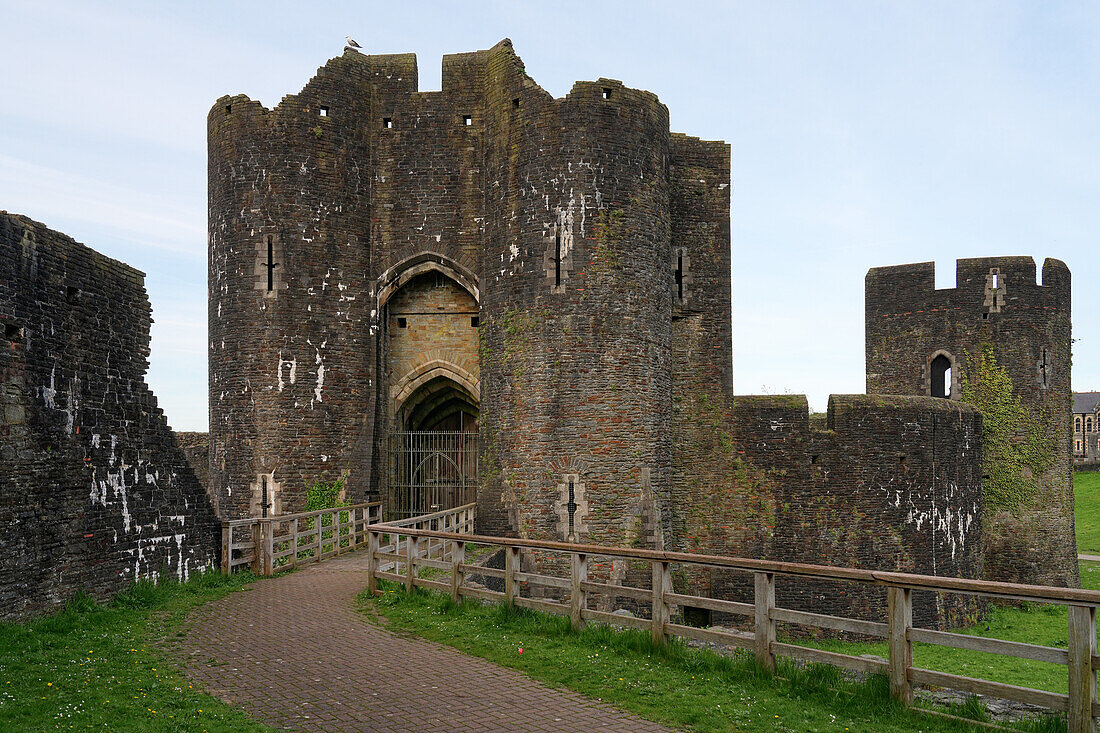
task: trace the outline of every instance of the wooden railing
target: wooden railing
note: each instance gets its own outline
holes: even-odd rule
[[[1096,637],[1096,610],[1100,603],[1100,591],[1024,585],[706,555],[472,535],[456,538],[453,533],[388,524],[369,527],[368,586],[377,595],[379,578],[403,583],[406,589],[425,587],[449,593],[456,602],[468,596],[568,616],[577,629],[591,621],[649,630],[655,643],[663,644],[672,636],[718,643],[751,651],[763,668],[774,669],[777,655],[888,676],[892,696],[906,705],[913,701],[913,685],[932,685],[1027,703],[1067,713],[1071,733],[1094,732],[1093,716],[1100,715],[1096,689],[1096,670],[1100,665]],[[913,627],[912,596],[913,590],[974,595],[985,598],[1068,605],[1068,648],[1064,649]],[[913,667],[913,642],[959,648],[1068,666],[1068,695]],[[778,607],[775,601],[776,575],[855,583],[882,587],[888,601],[884,621],[866,621]],[[753,576],[754,603],[746,603],[674,592],[671,581],[673,565],[744,572]],[[776,630],[780,622],[887,639],[887,660],[854,656],[777,641]],[[650,588],[610,584],[588,577],[591,558],[649,563]],[[672,622],[676,607],[694,607],[747,618],[751,631],[702,628]],[[520,556],[524,550],[544,557],[567,556],[570,569],[568,578],[520,570]],[[649,619],[589,608],[590,594],[632,599],[639,612],[649,611]],[[504,553],[503,569],[465,563],[466,545],[499,547]],[[420,577],[423,568],[441,570],[449,580]],[[473,578],[494,578],[499,591],[468,581]],[[543,589],[539,597],[522,596],[521,589]]]
[[[277,568],[292,567],[329,558],[358,548],[367,543],[367,526],[381,522],[381,502],[368,502],[347,506],[302,513],[227,521],[222,523],[222,570],[226,575],[246,566],[258,575],[271,576]]]

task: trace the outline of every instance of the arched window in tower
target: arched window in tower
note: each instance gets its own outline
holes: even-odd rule
[[[930,367],[930,393],[931,397],[952,398],[952,376],[953,364],[951,359],[946,355],[941,353],[932,360]]]

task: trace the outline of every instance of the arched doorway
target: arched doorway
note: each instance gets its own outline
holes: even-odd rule
[[[478,358],[479,316],[476,287],[452,264],[444,268],[432,260],[420,260],[407,269],[394,268],[385,275],[391,285],[380,288],[380,307],[385,309],[386,378],[390,401],[389,426],[389,473],[385,505],[388,520],[420,515],[470,503],[476,499],[480,388]]]
[[[476,500],[478,444],[477,422],[478,416],[478,398],[459,383],[447,376],[435,376],[425,381],[411,393],[398,410],[397,420],[402,429],[393,431],[391,438],[392,481],[387,513],[396,518],[425,514],[469,503]]]

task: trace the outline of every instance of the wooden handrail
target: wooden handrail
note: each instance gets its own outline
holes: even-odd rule
[[[699,554],[446,532],[382,523],[369,526],[368,589],[377,595],[379,578],[400,582],[409,590],[418,587],[447,591],[455,601],[473,597],[568,616],[576,629],[591,621],[651,630],[654,642],[660,644],[672,636],[718,643],[751,651],[763,668],[774,669],[777,655],[888,675],[891,695],[905,705],[913,703],[913,684],[934,684],[1036,704],[1057,711],[1067,711],[1070,733],[1094,732],[1093,716],[1100,713],[1096,690],[1096,673],[1100,663],[1096,640],[1096,610],[1100,603],[1100,592],[1092,591]],[[913,590],[972,594],[985,597],[1017,599],[1069,606],[1068,650],[916,628],[912,618]],[[912,646],[915,642],[1038,660],[1068,667],[1068,694],[1060,694],[913,667]],[[876,585],[887,590],[886,622],[854,619],[777,607],[775,599],[775,575],[784,575]],[[754,582],[754,603],[750,604],[674,592],[670,570],[672,562],[751,572]],[[858,657],[777,641],[776,626],[780,622],[887,638],[888,660]],[[650,589],[616,585],[589,579],[593,557],[648,561],[653,571]],[[753,617],[753,631],[698,628],[671,622],[671,608],[688,606],[707,608]],[[568,554],[568,578],[521,570],[520,549]],[[626,597],[651,604],[649,620],[587,608],[589,593]],[[467,550],[476,545],[504,548],[504,570],[483,568],[464,562]],[[417,576],[420,567],[451,571],[450,583]],[[503,591],[465,582],[480,575],[504,579]],[[531,586],[547,588],[550,597],[524,597],[519,589]],[[428,558],[439,549],[447,563]],[[382,548],[383,534],[390,544]]]
[[[234,522],[242,522],[246,523],[257,522],[265,523],[286,521],[296,519],[308,518],[325,514],[332,514],[338,512],[343,512],[356,509],[382,507],[382,501],[375,501],[373,502],[366,502],[305,512],[289,514],[272,515],[244,520],[231,520]]]
[[[398,520],[394,520],[384,523],[389,526],[398,527],[406,527],[446,516],[473,509],[476,507],[476,503],[469,503],[464,505],[450,509],[443,510],[429,514],[410,517]]]
[[[619,558],[667,562],[683,562],[750,572],[763,572],[914,589],[980,595],[1003,599],[1038,601],[1064,605],[1100,606],[1100,591],[1001,582],[892,572],[701,554],[514,538],[506,538],[473,534],[463,536],[467,543],[507,546]],[[402,535],[448,539],[451,533],[402,527],[388,522],[372,526],[384,530],[390,527]]]

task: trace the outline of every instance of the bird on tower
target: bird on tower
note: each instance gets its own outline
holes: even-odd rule
[[[351,36],[346,36],[347,47],[351,48],[360,49],[362,48],[359,43],[358,43],[353,39],[349,37]]]

